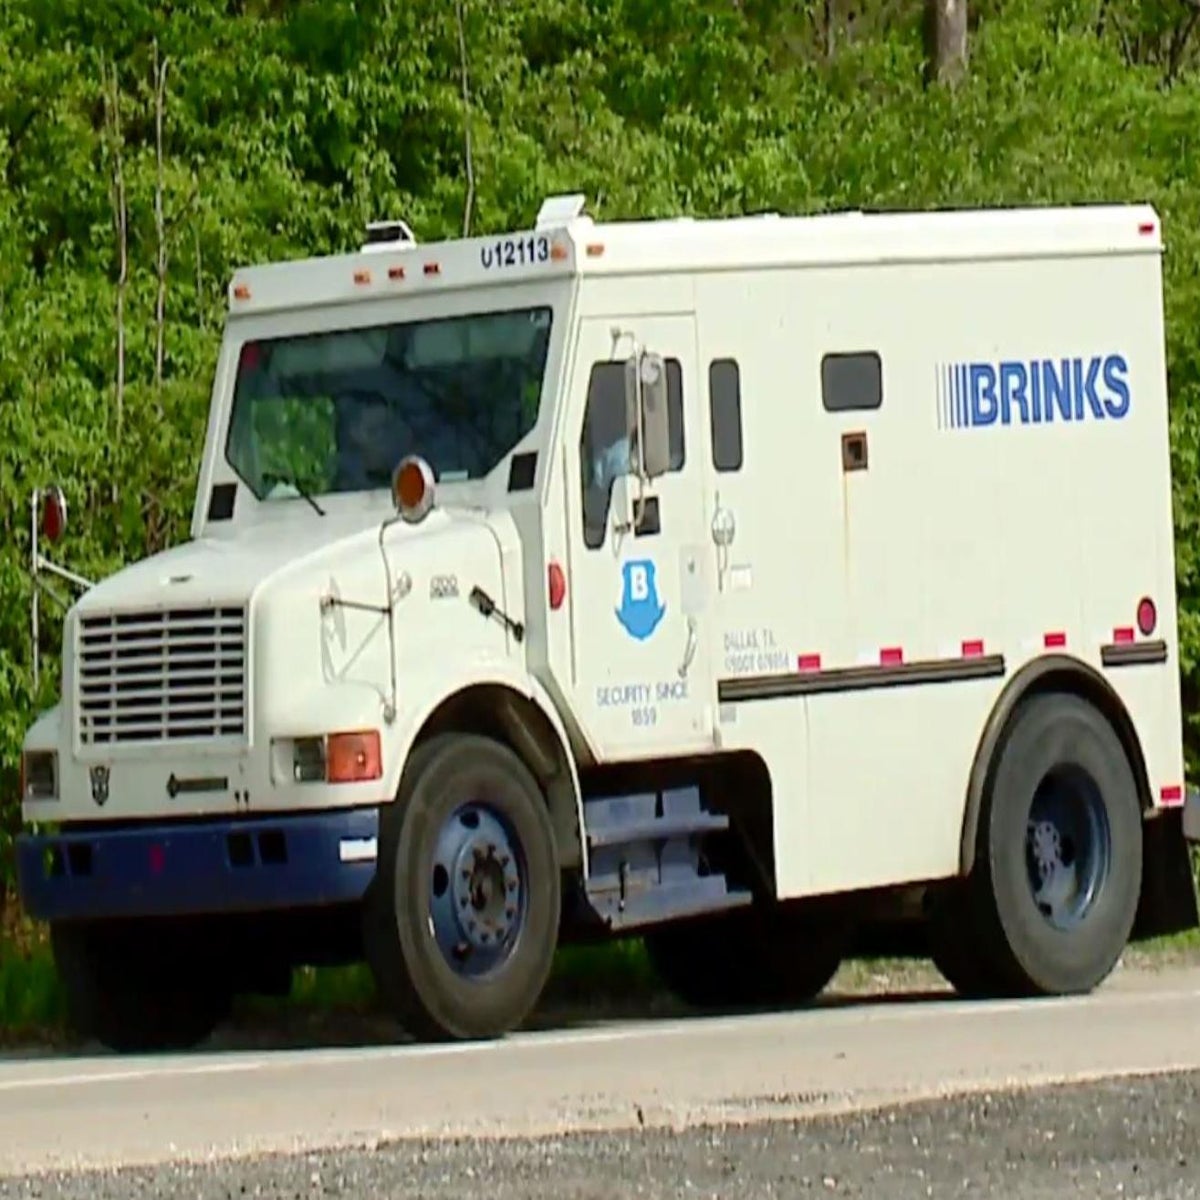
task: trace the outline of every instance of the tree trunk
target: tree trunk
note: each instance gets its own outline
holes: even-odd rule
[[[968,55],[968,31],[967,0],[925,0],[926,84],[934,82],[954,84],[960,81],[966,72]]]

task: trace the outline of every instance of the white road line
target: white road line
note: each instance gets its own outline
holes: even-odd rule
[[[614,1044],[688,1036],[734,1033],[754,1035],[765,1026],[796,1028],[819,1021],[826,1027],[873,1023],[906,1023],[927,1019],[934,1013],[943,1018],[962,1017],[982,1019],[999,1014],[1026,1013],[1031,1019],[1063,1010],[1165,1005],[1200,1000],[1200,988],[1167,991],[1099,992],[1088,996],[1006,1001],[975,1002],[954,1000],[892,1004],[817,1007],[793,1013],[767,1013],[725,1017],[682,1019],[567,1031],[536,1031],[514,1035],[495,1041],[260,1052],[252,1055],[234,1051],[220,1061],[146,1063],[136,1068],[87,1071],[76,1069],[68,1075],[49,1074],[62,1063],[42,1061],[47,1073],[4,1080],[0,1073],[0,1092],[60,1088],[276,1070],[352,1065],[367,1062],[399,1062],[473,1055],[478,1056]]]
[[[192,1066],[174,1066],[157,1070],[134,1070],[76,1073],[68,1075],[20,1078],[0,1081],[0,1093],[39,1088],[61,1088],[85,1085],[145,1081],[151,1079],[245,1073],[261,1070],[270,1064],[266,1061],[244,1061],[199,1064]]]

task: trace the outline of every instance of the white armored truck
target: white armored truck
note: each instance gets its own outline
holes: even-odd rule
[[[867,944],[916,947],[966,996],[1078,993],[1104,981],[1130,940],[1198,923],[1186,840],[1200,825],[1184,781],[1159,218],[1142,206],[595,223],[570,195],[547,200],[530,230],[422,245],[402,221],[373,226],[359,252],[237,271],[215,377],[190,539],[85,589],[65,616],[61,701],[27,732],[18,877],[26,910],[48,924],[78,1025],[115,1048],[189,1045],[206,1036],[238,992],[284,988],[296,964],[367,961],[395,1015],[420,1038],[493,1038],[520,1024],[538,1000],[562,940],[641,935],[666,982],[692,1004],[803,1003],[823,990],[844,956]],[[61,527],[61,492],[36,503],[54,531]]]

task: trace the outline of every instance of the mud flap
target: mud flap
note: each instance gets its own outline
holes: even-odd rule
[[[1143,882],[1141,898],[1130,941],[1140,941],[1180,933],[1197,927],[1200,923],[1193,866],[1193,849],[1184,836],[1182,809],[1162,810],[1146,819],[1143,825]]]

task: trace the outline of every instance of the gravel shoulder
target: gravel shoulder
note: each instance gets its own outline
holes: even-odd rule
[[[1002,1196],[1016,1200],[1071,1197],[1180,1198],[1200,1196],[1200,1072],[987,1095],[880,1109],[847,1117],[703,1128],[681,1133],[655,1131],[508,1141],[403,1142],[362,1151],[261,1158],[222,1164],[0,1180],[0,1197],[113,1200],[144,1196],[216,1200],[235,1198],[365,1197],[455,1200],[478,1194],[493,1200],[618,1200],[623,1197],[861,1197]]]

